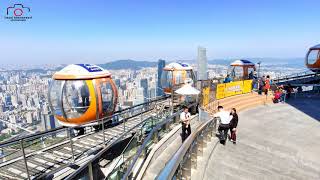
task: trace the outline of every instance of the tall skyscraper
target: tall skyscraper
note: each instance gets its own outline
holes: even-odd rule
[[[55,119],[53,114],[49,114],[48,117],[49,115],[50,128],[52,129],[56,128]]]
[[[156,94],[157,96],[161,96],[165,94],[164,93],[161,85],[161,77],[163,69],[165,66],[165,60],[163,60],[159,59],[158,62],[158,76],[157,81]]]
[[[206,49],[204,47],[200,47],[199,45],[198,50],[197,65],[198,65],[197,69],[198,75],[197,73],[198,80],[206,80],[208,79],[207,72],[208,71],[207,68],[207,64]]]
[[[146,79],[141,79],[140,81],[140,85],[142,89],[143,87],[143,93],[144,101],[145,103],[148,99],[146,98],[150,98],[148,96],[148,80]]]
[[[7,94],[5,98],[6,107],[7,106],[11,106],[12,105],[11,96],[12,95]]]
[[[115,83],[117,88],[119,88],[121,84],[120,83],[120,79],[115,79]]]

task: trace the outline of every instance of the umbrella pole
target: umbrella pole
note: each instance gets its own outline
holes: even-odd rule
[[[174,102],[173,104],[174,98],[174,78],[173,77],[174,77],[173,73],[175,72],[172,71],[172,81],[171,96],[171,114],[172,116],[174,109],[173,111],[174,107]]]

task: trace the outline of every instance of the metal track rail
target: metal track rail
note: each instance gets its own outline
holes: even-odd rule
[[[315,78],[320,76],[320,74],[309,71],[304,72],[290,75],[289,76],[279,77],[275,79],[274,78],[274,83],[278,84],[280,83],[284,83],[288,82],[301,80],[309,78]]]

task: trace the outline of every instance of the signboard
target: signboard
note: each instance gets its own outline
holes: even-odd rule
[[[225,89],[225,84],[217,84],[216,95],[216,99],[223,99],[225,96],[225,91],[224,93]]]
[[[233,96],[235,95],[242,94],[243,86],[243,81],[236,81],[234,82],[226,83],[225,92],[225,97]]]
[[[216,99],[223,99],[223,98],[232,96],[242,94],[251,92],[252,88],[252,80],[245,80],[243,81],[238,81],[227,83],[217,84],[216,97]]]
[[[252,89],[252,80],[244,80],[243,83],[243,94],[248,93],[250,93]]]
[[[203,98],[202,105],[205,106],[208,104],[209,104],[210,96],[210,87],[207,87],[203,88],[202,92]]]
[[[82,67],[88,71],[89,72],[100,72],[103,70],[101,68],[95,65],[89,64],[77,64],[77,65]]]
[[[313,86],[312,85],[310,86],[303,86],[301,87],[303,92],[308,91],[312,91],[313,90]]]

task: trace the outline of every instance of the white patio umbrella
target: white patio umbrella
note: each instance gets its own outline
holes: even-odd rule
[[[184,85],[180,88],[175,91],[177,94],[184,95],[197,95],[201,92],[195,88],[190,85],[192,84],[186,84]]]

